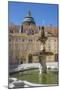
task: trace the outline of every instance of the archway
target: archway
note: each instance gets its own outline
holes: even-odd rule
[[[55,62],[59,61],[58,60],[58,54],[56,52],[55,57]]]
[[[33,57],[32,59],[32,54],[29,54],[28,57],[28,63],[32,63]]]

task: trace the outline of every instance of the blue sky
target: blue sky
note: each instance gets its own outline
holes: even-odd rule
[[[37,4],[35,3],[31,3],[17,2],[8,2],[8,9],[9,23],[14,23],[12,24],[20,25],[23,21],[24,17],[27,16],[28,11],[30,10],[32,14],[32,16],[33,16],[35,21],[37,25],[47,25],[52,24],[53,26],[57,26],[58,22],[58,12],[57,14],[58,10],[58,5],[56,4],[39,4],[41,3]]]

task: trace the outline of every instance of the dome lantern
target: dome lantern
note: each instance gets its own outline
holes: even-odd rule
[[[28,16],[31,17],[31,15],[32,17],[31,12],[29,9]]]

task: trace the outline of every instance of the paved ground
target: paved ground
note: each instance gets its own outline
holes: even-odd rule
[[[15,80],[13,82],[9,83],[9,88],[18,88],[31,87],[36,87],[49,86],[56,86],[58,84],[37,84],[31,83],[27,81],[17,80],[14,78]],[[11,79],[11,78],[10,77],[10,79]],[[12,77],[12,79],[13,79],[13,78]]]

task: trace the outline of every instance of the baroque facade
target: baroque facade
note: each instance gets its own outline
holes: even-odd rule
[[[43,48],[43,46],[41,42],[39,41],[38,40],[38,39],[41,35],[42,30],[42,26],[37,26],[35,21],[31,14],[30,10],[28,13],[28,14],[24,19],[21,25],[20,26],[18,25],[9,25],[9,62],[10,64],[14,64],[29,63],[33,62],[35,63],[39,62],[39,60],[37,56],[33,56],[32,58],[34,59],[29,59],[30,57],[29,55],[34,53],[36,52],[40,52]],[[46,62],[51,62],[58,61],[58,28],[56,27],[54,27],[50,25],[51,26],[44,26],[44,31],[45,35],[47,38],[45,45],[45,48],[47,52],[53,52],[53,55],[51,56],[47,56],[46,58]]]

